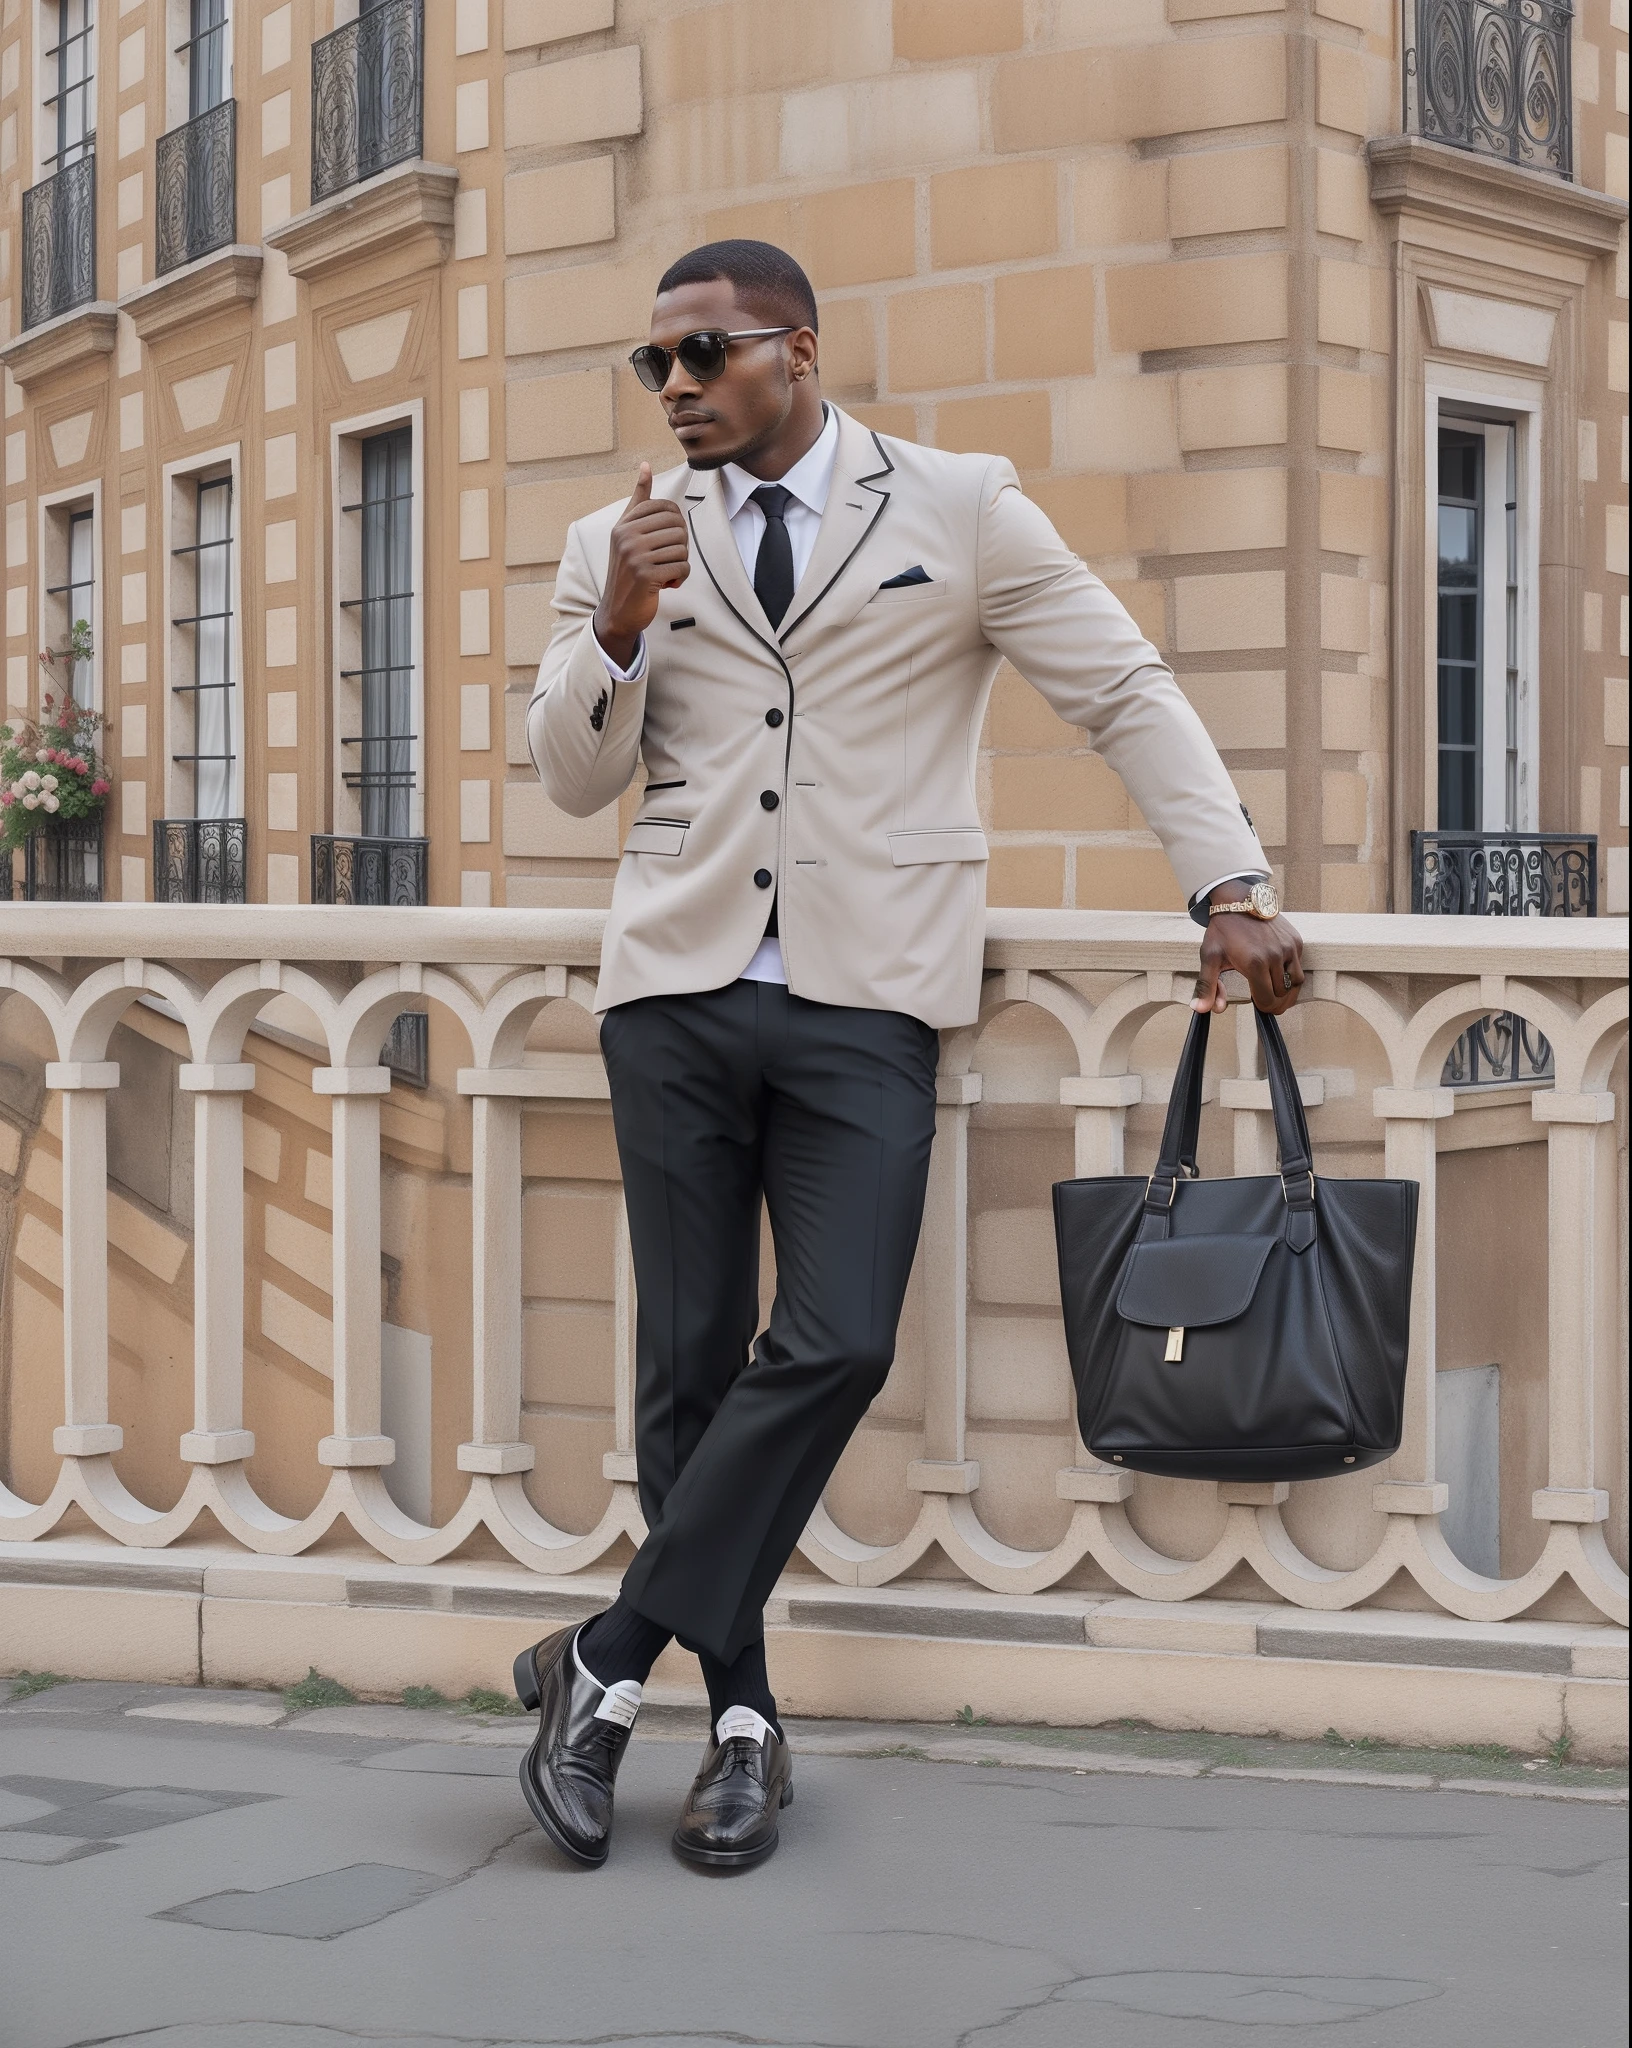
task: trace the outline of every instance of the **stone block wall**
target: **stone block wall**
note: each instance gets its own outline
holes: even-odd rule
[[[1256,0],[895,0],[848,0],[793,10],[775,0],[622,0],[614,10],[527,10],[508,0],[506,89],[506,651],[513,697],[528,692],[549,619],[547,595],[569,520],[623,492],[639,459],[673,462],[673,439],[621,359],[644,332],[654,280],[672,256],[699,240],[742,233],[782,242],[808,266],[820,298],[824,391],[880,430],[953,448],[1007,453],[1071,545],[1114,587],[1168,658],[1215,736],[1295,904],[1380,909],[1386,899],[1389,346],[1388,252],[1367,199],[1363,139],[1397,125],[1395,9],[1388,0],[1322,0],[1289,8]],[[981,760],[993,903],[1172,905],[1177,892],[1157,843],[1085,744],[1006,669],[996,687]],[[514,738],[506,809],[507,897],[514,902],[605,901],[611,856],[517,787],[531,776]]]

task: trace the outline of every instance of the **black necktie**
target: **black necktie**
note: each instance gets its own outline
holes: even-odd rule
[[[791,603],[795,587],[791,541],[785,521],[786,512],[794,494],[780,485],[765,485],[752,492],[751,498],[762,510],[766,523],[757,554],[754,577],[754,588],[763,610],[774,629],[779,626]]]

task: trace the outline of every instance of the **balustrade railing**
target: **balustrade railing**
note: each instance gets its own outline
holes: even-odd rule
[[[156,272],[161,275],[232,243],[236,238],[236,102],[230,98],[158,138],[155,154],[156,234]]]
[[[153,893],[156,903],[243,904],[246,900],[247,852],[247,821],[241,818],[210,819],[168,818],[153,822]]]
[[[422,0],[385,0],[312,44],[312,200],[317,202],[422,153],[423,62]]]
[[[1403,0],[1403,71],[1406,129],[1430,139],[1566,177],[1573,173],[1572,102],[1570,58],[1573,0]]]
[[[249,1551],[294,1556],[345,1524],[385,1559],[416,1567],[451,1556],[483,1529],[522,1565],[556,1576],[591,1567],[643,1533],[633,1464],[634,1284],[591,1013],[603,915],[589,912],[0,906],[0,1053],[19,1067],[50,1041],[33,1115],[3,1106],[18,1135],[17,1193],[9,1210],[6,1487],[0,1489],[0,1537],[43,1541],[84,1515],[109,1537],[141,1548],[176,1543],[205,1518]],[[979,1587],[1016,1593],[1087,1584],[1170,1602],[1250,1585],[1251,1597],[1328,1611],[1377,1602],[1401,1575],[1442,1612],[1494,1623],[1564,1598],[1626,1623],[1623,1320],[1627,974],[1626,921],[1305,916],[1307,989],[1287,1028],[1322,1174],[1387,1173],[1422,1184],[1404,1437],[1390,1465],[1354,1480],[1243,1487],[1144,1479],[1097,1463],[1075,1434],[1046,1208],[1053,1178],[1147,1170],[1187,1015],[1197,937],[1182,916],[1003,911],[992,916],[979,1021],[943,1035],[936,1137],[923,1237],[895,1370],[802,1539],[799,1569],[856,1586],[909,1578],[932,1550]],[[109,1186],[112,1092],[151,1081],[155,1042],[194,1101],[190,1213],[164,1234]],[[1475,1570],[1447,1538],[1455,1523],[1438,1380],[1467,1355],[1502,1372],[1501,1562]],[[1273,1123],[1247,1008],[1215,1037],[1202,1170],[1272,1171]],[[1468,1098],[1439,1085],[1448,1048],[1492,1011],[1520,1016],[1552,1046],[1555,1085],[1515,1104]],[[430,1096],[399,1099],[378,1056],[405,1001],[437,1007],[448,1023]],[[381,1405],[409,1337],[443,1391],[416,1409],[435,1438],[394,1440]],[[195,1352],[190,1412],[166,1410],[174,1285],[188,1280]],[[145,1263],[165,1284],[150,1363],[133,1303]],[[392,1467],[413,1453],[441,1505],[409,1513]],[[306,1017],[307,1059],[260,1033],[262,1013]],[[110,1379],[110,1235],[120,1262],[119,1373]],[[62,1394],[48,1457],[33,1419],[48,1411],[60,1331]],[[114,1035],[122,1023],[149,1040],[127,1083]],[[1470,1226],[1469,1200],[1504,1216],[1501,1234]]]
[[[23,326],[29,329],[94,299],[96,272],[95,202],[96,162],[94,152],[84,155],[22,194]]]

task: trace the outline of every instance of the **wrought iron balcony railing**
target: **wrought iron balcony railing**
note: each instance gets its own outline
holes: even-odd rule
[[[1412,911],[1418,914],[1564,917],[1597,915],[1597,841],[1594,835],[1418,831],[1412,834]],[[1553,1050],[1544,1035],[1530,1022],[1508,1011],[1479,1018],[1454,1042],[1442,1073],[1442,1084],[1451,1087],[1551,1083],[1555,1071]]]
[[[427,902],[428,840],[422,837],[392,838],[357,835],[313,834],[311,841],[311,890],[313,903],[367,907],[419,907]],[[429,1082],[428,1017],[423,1011],[405,1010],[396,1017],[382,1049],[380,1063],[409,1085],[424,1088]]]
[[[246,902],[247,824],[243,818],[211,819],[171,818],[153,822],[154,900],[167,903],[242,904]]]
[[[428,839],[420,837],[389,838],[359,835],[313,834],[311,841],[311,879],[313,903],[368,907],[422,907],[427,901]]]
[[[95,157],[92,151],[24,192],[22,206],[23,271],[23,327],[33,327],[94,299],[96,271],[95,210]]]
[[[1403,71],[1405,128],[1428,139],[1570,178],[1573,174],[1570,55],[1573,0],[1403,0]]]
[[[1595,835],[1509,832],[1418,831],[1412,834],[1412,908],[1416,914],[1590,916],[1597,915],[1597,841]]]
[[[228,99],[158,138],[155,155],[156,222],[156,269],[160,276],[236,240],[236,102]]]
[[[422,153],[423,59],[423,0],[386,0],[312,44],[312,199],[314,203]]]
[[[85,818],[57,821],[35,830],[24,843],[22,864],[23,901],[93,903],[103,900],[103,826],[100,812]],[[4,897],[11,898],[16,884],[15,855],[6,856]]]

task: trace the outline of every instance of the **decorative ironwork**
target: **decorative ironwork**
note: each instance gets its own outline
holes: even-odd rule
[[[1442,1072],[1442,1086],[1469,1087],[1500,1083],[1537,1085],[1554,1081],[1554,1054],[1546,1037],[1528,1021],[1508,1011],[1485,1016],[1467,1029],[1452,1047]]]
[[[23,266],[23,324],[26,329],[65,313],[95,298],[95,155],[90,152],[24,192],[22,214]]]
[[[1573,175],[1570,54],[1573,0],[1404,0],[1404,80],[1406,128],[1427,138],[1569,178]]]
[[[1417,914],[1508,916],[1596,916],[1597,907],[1597,840],[1595,835],[1416,831],[1412,835],[1412,910]],[[1458,1088],[1503,1084],[1546,1085],[1554,1080],[1554,1056],[1547,1038],[1527,1020],[1512,1012],[1490,1013],[1468,1028],[1453,1044],[1442,1071],[1441,1085]]]
[[[427,901],[428,839],[324,834],[311,836],[312,896],[313,903],[384,907],[422,907]]]
[[[423,58],[422,0],[385,0],[312,44],[312,198],[315,203],[422,152]]]
[[[236,239],[236,102],[228,98],[157,139],[155,158],[156,225],[156,270],[161,275],[231,243]]]
[[[169,818],[153,822],[154,900],[168,903],[242,904],[246,902],[247,824],[243,818]]]
[[[389,907],[422,907],[427,901],[428,839],[333,834],[311,836],[311,891],[313,903]],[[428,1085],[428,1017],[423,1011],[404,1011],[397,1016],[384,1043],[380,1063],[405,1083],[422,1088]]]
[[[90,817],[53,822],[35,829],[24,842],[24,896],[27,901],[98,902],[103,899],[103,850],[102,819],[100,813]]]
[[[1455,831],[1419,831],[1412,834],[1412,909],[1417,914],[1591,916],[1597,915],[1597,841],[1594,835]]]

